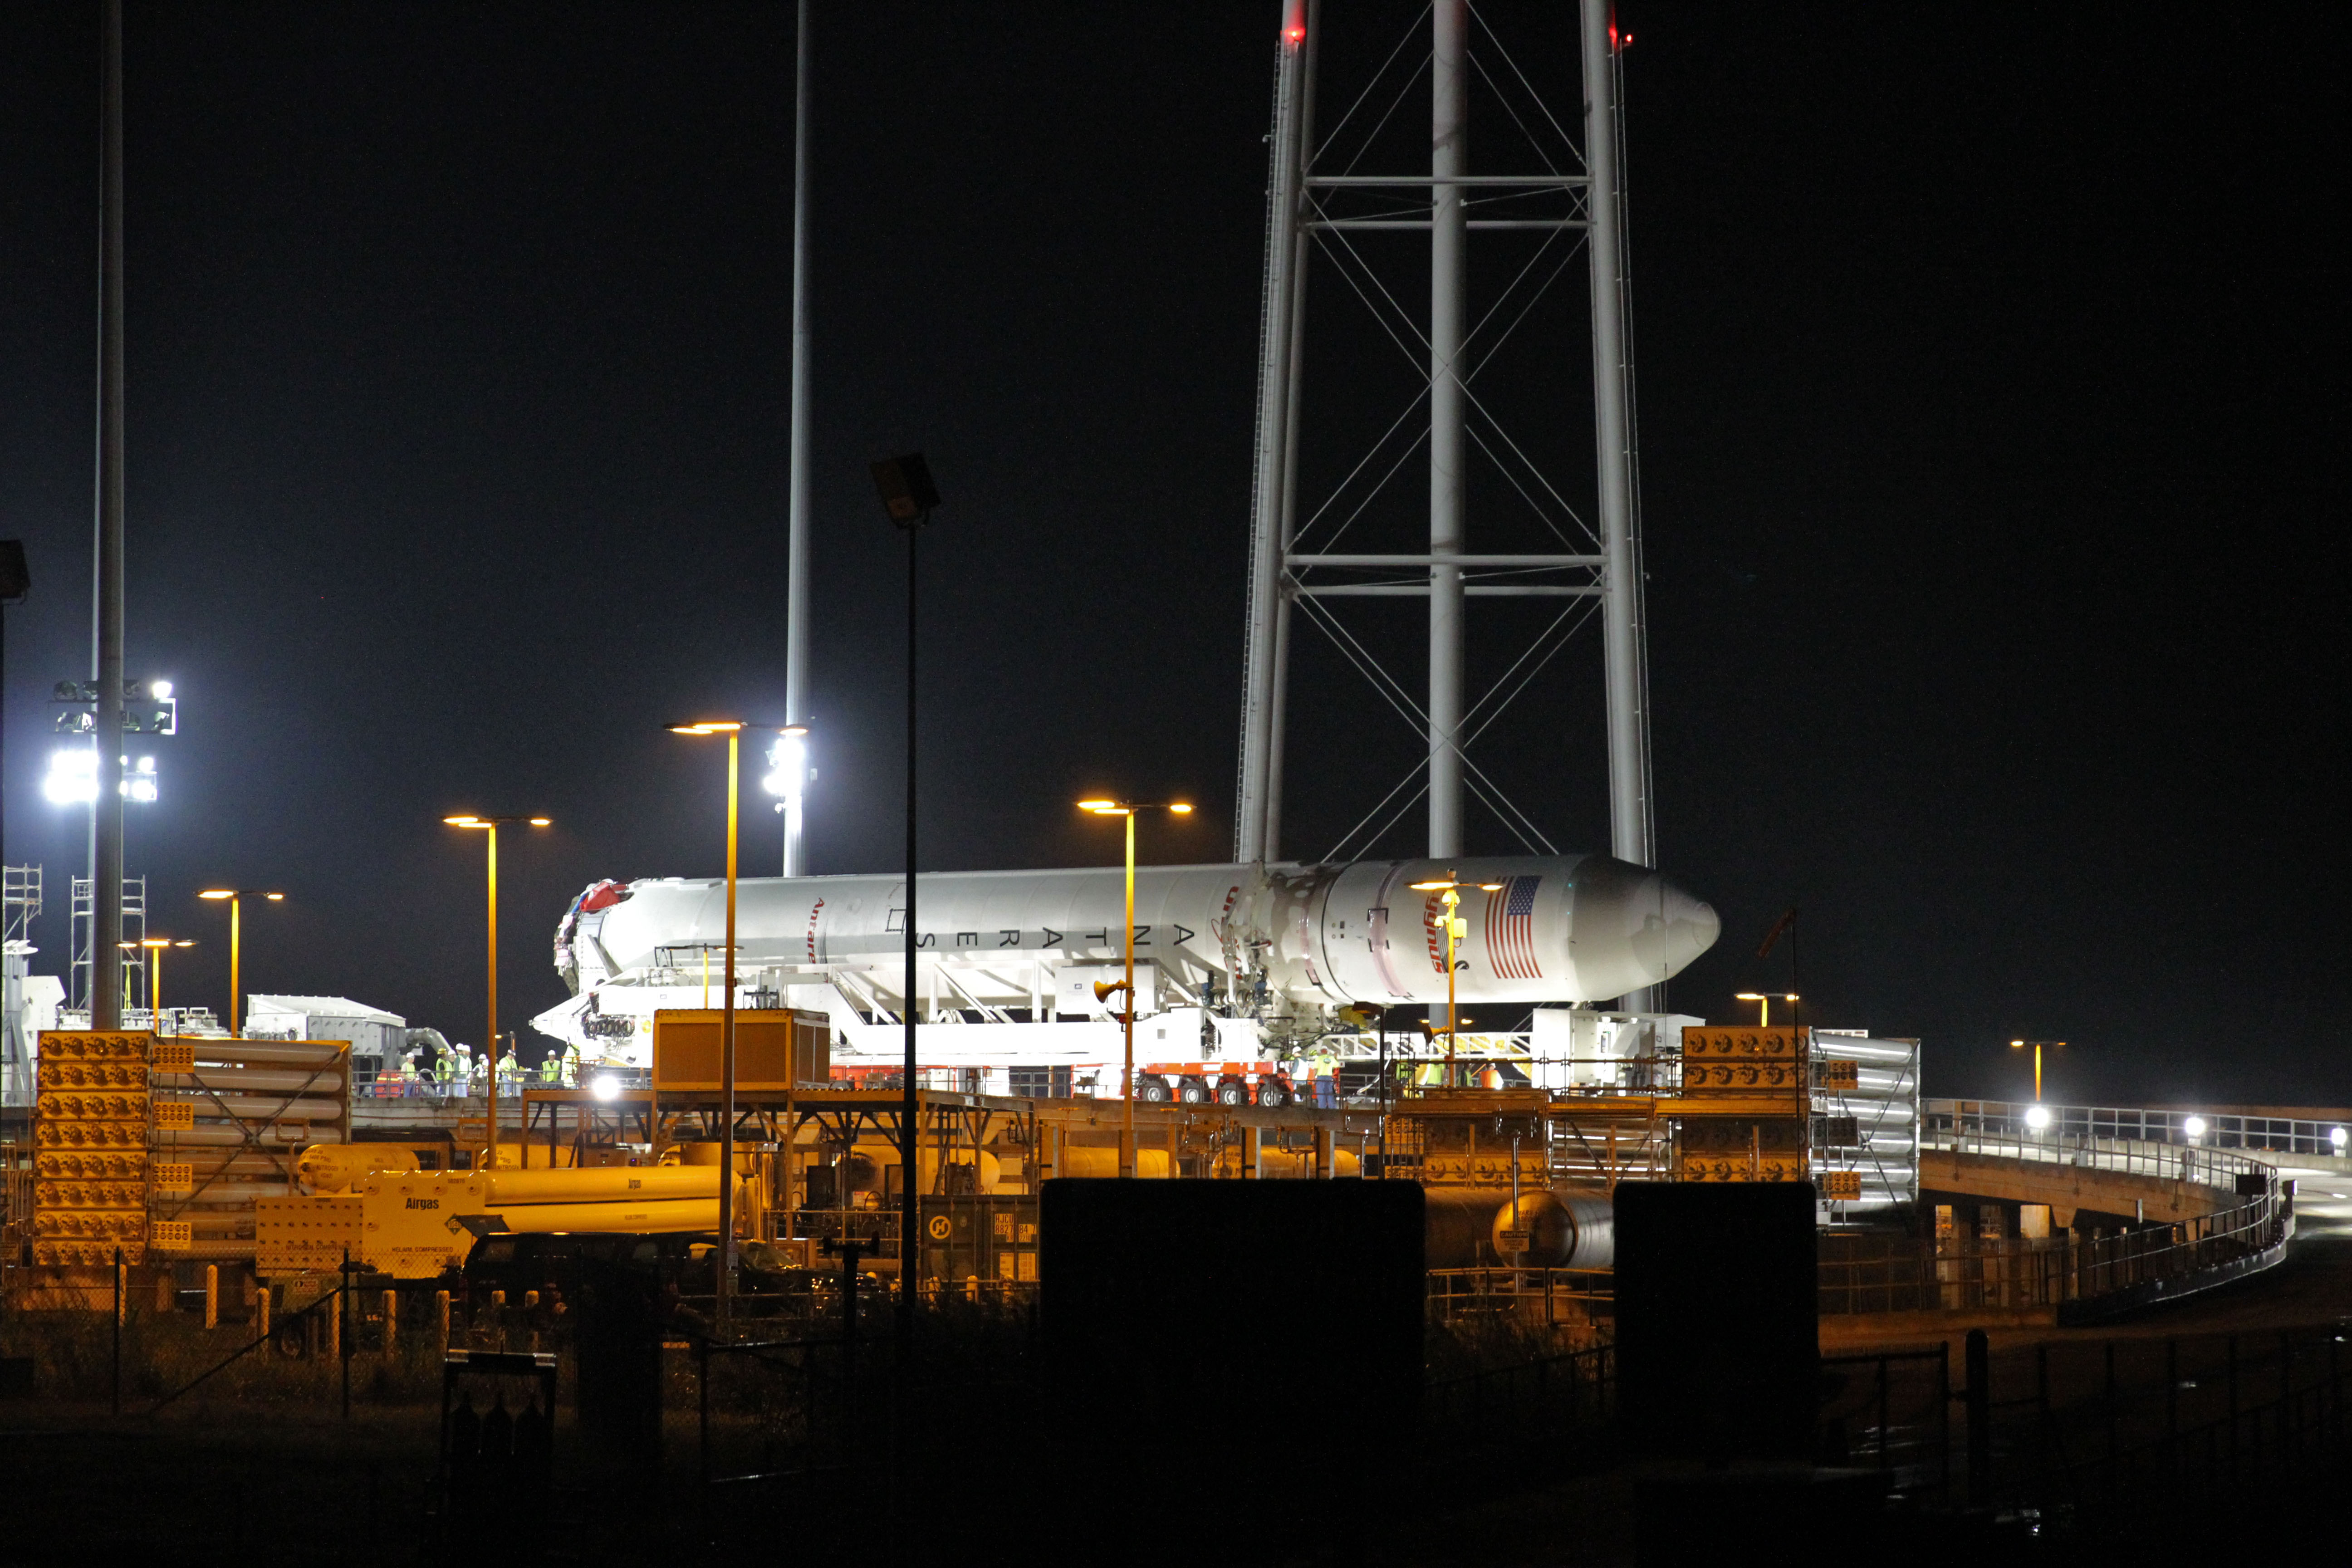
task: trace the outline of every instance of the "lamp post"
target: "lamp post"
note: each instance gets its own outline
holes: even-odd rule
[[[2065,1041],[2052,1041],[2014,1039],[2010,1043],[2012,1049],[2031,1048],[2033,1053],[2034,1088],[2034,1100],[2038,1104],[2042,1099],[2043,1055],[2045,1048],[2054,1050],[2065,1047]]]
[[[669,726],[670,732],[691,736],[727,736],[725,898],[721,1040],[721,1181],[719,1186],[719,1245],[715,1319],[720,1334],[729,1332],[731,1321],[731,1279],[735,1255],[733,1192],[735,1184],[734,1150],[737,1065],[736,1033],[736,921],[740,806],[740,737],[748,722],[731,720],[698,721]],[[778,733],[793,740],[807,733],[802,725],[775,726]]]
[[[1769,994],[1745,992],[1736,994],[1736,999],[1759,1003],[1759,1027],[1769,1027],[1769,1012],[1770,1001],[1778,999],[1792,1005],[1800,1000],[1798,994]]]
[[[485,831],[487,847],[487,1023],[486,1027],[487,1168],[496,1169],[499,1145],[498,1051],[498,828],[502,825],[526,824],[535,827],[548,826],[551,819],[542,816],[502,816],[484,817],[471,813],[445,817],[445,824],[463,829]]]
[[[1449,871],[1445,879],[1410,885],[1415,890],[1441,892],[1445,913],[1447,996],[1445,1075],[1446,1088],[1456,1088],[1456,1061],[1459,1019],[1456,1003],[1457,944],[1467,933],[1467,922],[1455,913],[1461,901],[1459,889],[1471,885],[1486,891],[1500,890],[1501,884],[1467,884],[1459,880],[1457,873]]]
[[[1123,1038],[1122,1121],[1118,1174],[1127,1178],[1135,1174],[1136,1150],[1133,1109],[1136,1088],[1133,1036],[1136,1009],[1134,983],[1136,818],[1143,811],[1162,810],[1175,816],[1188,816],[1193,809],[1189,803],[1150,804],[1093,800],[1078,802],[1079,808],[1095,815],[1125,818],[1125,902],[1124,980],[1116,986],[1097,984],[1097,1000],[1106,1000],[1113,989],[1124,994],[1120,1018]]]
[[[269,901],[283,901],[283,892],[215,889],[199,892],[200,899],[215,901],[227,900],[231,910],[230,954],[229,1036],[233,1038],[240,1037],[241,900],[245,897],[256,897]]]
[[[148,987],[148,1007],[151,1016],[151,1026],[160,1032],[163,1020],[161,998],[163,951],[173,947],[187,948],[196,944],[191,939],[143,938],[139,945],[147,950],[149,961]]]
[[[919,941],[917,917],[918,813],[918,548],[919,533],[941,500],[922,454],[911,453],[873,463],[869,470],[887,514],[908,540],[906,679],[905,889],[902,1024],[904,1030],[900,1126],[902,1184],[900,1212],[900,1287],[896,1330],[901,1386],[910,1389],[914,1335],[914,1295],[918,1265],[916,1177],[919,1139],[918,1044],[915,984]]]

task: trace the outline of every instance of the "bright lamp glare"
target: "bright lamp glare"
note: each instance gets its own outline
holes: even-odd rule
[[[2025,1121],[2029,1128],[2037,1132],[2046,1131],[2051,1123],[2051,1114],[2044,1106],[2035,1105],[2026,1110]]]
[[[2208,1125],[2204,1119],[2199,1116],[2190,1116],[2183,1122],[2183,1131],[2191,1140],[2200,1139],[2207,1134]]]
[[[794,729],[783,731],[768,748],[765,754],[772,770],[761,779],[763,790],[783,802],[782,809],[796,809],[800,805],[808,773],[805,731]]]
[[[88,805],[95,802],[98,793],[95,752],[86,748],[76,747],[53,751],[43,788],[45,798],[57,805]]]
[[[159,679],[151,682],[149,689],[152,696],[158,700],[170,700],[173,691],[173,684],[169,679]]]
[[[621,1092],[621,1083],[617,1077],[609,1073],[596,1075],[592,1080],[590,1086],[592,1094],[596,1100],[607,1102],[616,1100]]]
[[[2346,1147],[2347,1141],[2347,1131],[2340,1126],[2332,1130],[2329,1135],[2330,1143],[2339,1151]]]

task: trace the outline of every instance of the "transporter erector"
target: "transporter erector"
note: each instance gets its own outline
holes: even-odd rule
[[[1360,1040],[1361,1008],[1417,1007],[1440,1019],[1448,991],[1442,895],[1412,885],[1458,877],[1465,888],[1455,996],[1465,1012],[1605,1001],[1674,976],[1716,942],[1717,912],[1657,873],[1601,855],[1373,860],[1334,865],[1203,865],[1137,868],[1138,1063],[1276,1062],[1351,1052],[1324,1044],[1342,1035]],[[1069,1069],[1078,1092],[1118,1094],[1119,1034],[1092,984],[1116,976],[1122,961],[1123,871],[1094,868],[924,874],[919,879],[915,1007],[924,1068]],[[835,1068],[888,1069],[901,1059],[905,879],[887,874],[738,880],[738,1004],[822,1010],[834,1024]],[[569,907],[555,934],[554,959],[573,996],[532,1022],[594,1062],[646,1067],[654,1010],[717,1005],[723,968],[724,882],[714,878],[593,883]]]

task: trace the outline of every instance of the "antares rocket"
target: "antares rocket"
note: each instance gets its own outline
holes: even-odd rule
[[[1412,884],[1458,879],[1466,932],[1455,944],[1455,997],[1462,1006],[1605,1001],[1670,978],[1711,947],[1720,930],[1716,911],[1657,873],[1601,855],[1360,861],[1337,865],[1216,865],[1138,868],[1135,891],[1139,1012],[1188,1005],[1227,1017],[1306,1018],[1349,1006],[1444,1004],[1448,989],[1442,894]],[[917,1015],[1052,1021],[1059,975],[1074,969],[1091,976],[1123,958],[1124,878],[1119,868],[924,874],[919,881]],[[667,1006],[707,968],[715,984],[725,932],[722,880],[662,879],[593,884],[568,909],[556,932],[555,961],[574,997],[535,1021],[539,1028],[616,1060],[640,1054],[613,1051],[663,992]],[[739,879],[736,964],[740,986],[812,1005],[811,987],[869,1021],[904,1009],[905,879],[888,875]]]

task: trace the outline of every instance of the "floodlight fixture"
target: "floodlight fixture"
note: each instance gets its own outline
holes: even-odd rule
[[[872,463],[869,470],[887,512],[896,525],[906,529],[929,521],[929,514],[942,503],[921,453],[910,453]]]
[[[607,1072],[596,1075],[590,1081],[590,1090],[594,1100],[601,1102],[611,1102],[618,1098],[623,1088],[617,1075]]]
[[[2208,1131],[2208,1123],[2201,1116],[2192,1115],[2186,1119],[2182,1125],[2182,1131],[2190,1141],[2201,1140]]]
[[[2037,1103],[2028,1108],[2024,1119],[2028,1128],[2036,1132],[2047,1131],[2052,1121],[2051,1112],[2046,1107]]]

